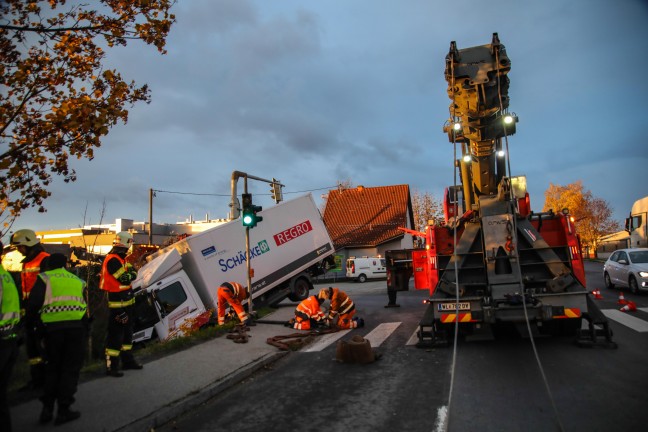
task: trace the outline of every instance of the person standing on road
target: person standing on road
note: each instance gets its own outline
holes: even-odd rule
[[[25,257],[22,261],[21,282],[23,303],[27,301],[31,291],[38,278],[42,261],[50,255],[45,251],[34,231],[29,229],[22,229],[15,232],[10,239],[10,243]],[[35,389],[40,388],[44,385],[46,363],[44,343],[41,337],[40,338],[35,329],[26,324],[25,331],[25,345],[30,371],[30,382],[27,384],[26,389]]]
[[[0,430],[3,431],[11,432],[12,428],[9,407],[7,397],[7,390],[11,374],[18,355],[18,344],[17,329],[20,319],[20,296],[18,290],[12,276],[11,276],[0,263]],[[2,257],[3,245],[0,240],[0,258]]]
[[[225,282],[217,289],[217,305],[218,325],[224,325],[227,305],[232,307],[243,325],[250,325],[251,321],[242,303],[246,299],[249,297],[247,289],[237,282]]]
[[[356,311],[354,303],[348,295],[343,291],[337,288],[330,287],[320,290],[317,297],[323,301],[328,300],[330,301],[330,305],[328,313],[328,319],[336,326],[340,329],[347,329],[364,327],[364,319],[354,317]]]
[[[295,310],[295,318],[290,321],[288,325],[300,330],[310,330],[312,326],[320,326],[326,324],[325,316],[321,309],[321,305],[323,300],[318,297],[313,295],[299,303]]]
[[[135,302],[134,294],[131,285],[137,274],[131,265],[125,261],[126,256],[133,241],[133,236],[128,232],[122,231],[117,233],[113,241],[113,247],[104,260],[101,272],[100,289],[107,291],[109,314],[105,353],[106,359],[106,374],[115,377],[120,377],[124,375],[120,370],[120,358],[122,362],[122,368],[138,370],[144,367],[135,360],[132,351],[133,325],[133,306]]]
[[[48,423],[53,419],[54,403],[59,404],[55,424],[59,425],[80,418],[80,412],[69,409],[75,400],[74,396],[77,390],[79,375],[83,362],[87,329],[85,317],[87,307],[84,297],[85,282],[65,269],[67,259],[63,254],[55,253],[43,260],[43,271],[34,285],[26,305],[25,322],[33,328],[41,327],[44,336],[47,358],[46,373],[42,399],[43,405],[39,420],[42,425]]]

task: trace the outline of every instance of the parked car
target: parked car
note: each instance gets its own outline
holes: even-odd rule
[[[628,287],[632,293],[644,292],[648,292],[648,248],[631,248],[627,249],[620,249],[612,253],[603,266],[603,277],[607,288],[622,287]]]

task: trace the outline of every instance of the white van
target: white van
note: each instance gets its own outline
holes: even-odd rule
[[[386,278],[386,260],[382,257],[379,256],[375,257],[352,257],[347,259],[346,268],[346,277],[354,279],[362,283],[369,279],[382,278]]]

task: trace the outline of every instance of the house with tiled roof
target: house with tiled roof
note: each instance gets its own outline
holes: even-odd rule
[[[414,221],[409,185],[394,185],[391,186],[344,188],[329,191],[323,214],[323,220],[336,249],[336,254],[341,263],[341,271],[346,272],[344,265],[348,257],[379,256],[384,256],[386,250],[397,249],[408,249],[413,247],[412,235],[405,235],[398,227],[414,229]]]

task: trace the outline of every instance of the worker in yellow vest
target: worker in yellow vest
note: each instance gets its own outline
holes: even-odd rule
[[[79,411],[75,411],[70,408],[74,402],[80,371],[83,363],[87,333],[86,304],[84,296],[85,282],[65,269],[67,258],[62,254],[56,253],[49,256],[43,263],[44,268],[34,286],[25,307],[25,320],[28,325],[41,328],[44,336],[47,358],[45,381],[41,401],[43,405],[39,420],[42,425],[52,420],[55,402],[57,405],[57,415],[54,421],[57,425],[78,419],[81,415]]]
[[[12,428],[9,407],[7,397],[7,389],[13,367],[16,361],[18,355],[17,328],[20,318],[20,299],[18,289],[11,275],[10,275],[0,263],[0,430],[3,431],[11,432]],[[2,255],[3,245],[0,241],[0,259]]]

